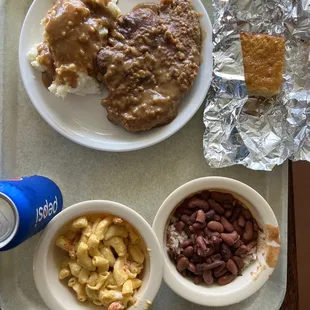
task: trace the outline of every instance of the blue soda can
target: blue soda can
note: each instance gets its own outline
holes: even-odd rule
[[[44,176],[32,176],[0,181],[0,251],[8,250],[17,246],[40,231],[49,223],[52,218],[62,210],[63,204],[63,199],[62,194],[58,186],[52,181]]]

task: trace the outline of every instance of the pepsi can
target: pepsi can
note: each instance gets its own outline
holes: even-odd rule
[[[0,181],[0,251],[8,250],[17,246],[43,229],[53,217],[61,211],[63,206],[63,199],[62,194],[58,186],[52,181],[44,176],[32,176]]]

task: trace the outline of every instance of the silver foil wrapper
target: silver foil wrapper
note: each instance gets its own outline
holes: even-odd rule
[[[310,0],[301,0],[297,3],[287,0],[213,0],[214,14],[213,37],[213,49],[214,69],[211,87],[206,100],[206,106],[204,112],[204,123],[206,127],[203,140],[205,157],[210,166],[217,168],[240,164],[255,170],[272,170],[274,166],[282,164],[286,159],[310,161],[310,11]],[[281,93],[277,97],[268,99],[258,98],[248,98],[244,78],[241,44],[239,35],[241,31],[273,34],[285,36],[286,42],[285,66]]]

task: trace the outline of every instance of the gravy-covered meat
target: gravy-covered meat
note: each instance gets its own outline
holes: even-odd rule
[[[192,85],[193,81],[197,74],[200,62],[201,34],[199,22],[199,14],[193,10],[190,0],[162,0],[161,5],[151,4],[140,5],[131,12],[119,17],[109,39],[109,46],[100,50],[97,57],[97,62],[109,92],[108,97],[102,101],[108,112],[108,119],[116,124],[122,125],[126,130],[134,132],[148,130],[154,127],[169,123],[176,117],[181,99]]]

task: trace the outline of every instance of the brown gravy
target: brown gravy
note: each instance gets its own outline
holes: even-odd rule
[[[78,77],[78,72],[82,72],[95,78],[97,74],[96,57],[97,53],[107,42],[107,38],[100,35],[100,29],[113,27],[114,19],[104,5],[98,1],[88,1],[72,0],[70,1],[58,0],[52,9],[50,9],[42,22],[45,27],[44,37],[45,41],[38,47],[38,52],[41,64],[47,68],[47,73],[42,76],[43,84],[48,87],[51,83],[51,79],[55,81],[57,85],[68,84],[73,88],[77,87]]]
[[[47,88],[50,87],[53,82],[53,76],[46,71],[44,72],[42,72],[42,77],[41,77],[43,85]]]
[[[119,17],[109,39],[109,45],[99,51],[97,58],[97,62],[109,92],[108,97],[101,102],[107,110],[109,120],[114,123],[123,126],[126,130],[134,132],[143,131],[169,123],[177,116],[181,100],[191,87],[198,72],[200,63],[201,33],[199,21],[199,15],[192,7],[190,0],[179,0],[169,1],[165,0],[158,4],[141,4],[135,7],[132,12]]]

